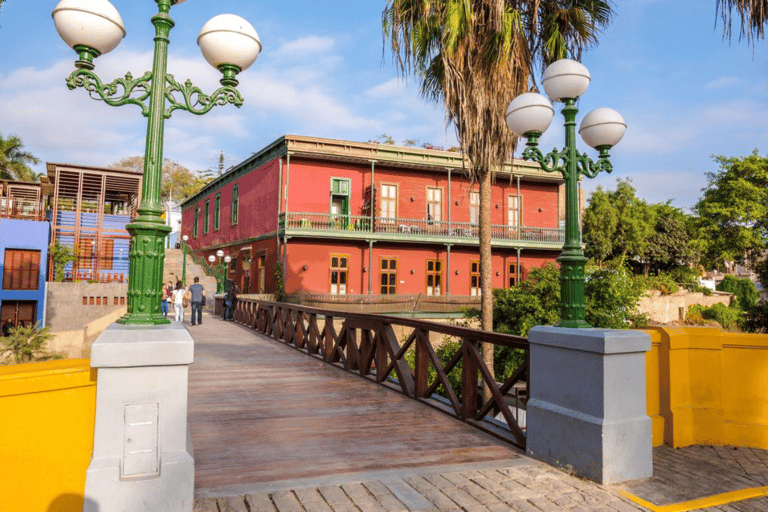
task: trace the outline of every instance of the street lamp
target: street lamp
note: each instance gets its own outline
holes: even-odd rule
[[[56,29],[64,41],[77,52],[76,69],[66,80],[68,88],[83,87],[94,99],[101,99],[110,106],[137,105],[148,119],[145,149],[141,203],[137,209],[138,216],[125,228],[131,235],[127,315],[119,319],[118,323],[138,325],[157,325],[171,323],[159,312],[164,258],[164,240],[171,228],[162,221],[161,188],[164,121],[178,108],[201,116],[217,105],[233,104],[239,108],[243,100],[237,89],[236,75],[250,66],[256,59],[261,49],[261,43],[254,28],[242,18],[229,14],[215,16],[202,27],[197,40],[205,59],[222,72],[221,87],[209,96],[205,94],[189,80],[181,84],[166,72],[169,34],[175,23],[169,15],[172,5],[180,4],[185,0],[156,0],[158,12],[151,20],[155,28],[155,44],[152,70],[135,79],[131,73],[104,85],[93,71],[95,57],[113,50],[126,34],[120,14],[108,0],[61,0],[52,13]]]
[[[217,294],[225,293],[224,284],[224,270],[231,260],[230,255],[224,256],[224,250],[218,249],[215,256],[211,255],[207,258],[212,267],[218,258],[217,277]]]
[[[185,288],[186,284],[186,244],[189,238],[188,235],[182,235],[182,249],[183,253],[182,272],[182,283]]]
[[[552,106],[544,96],[536,93],[521,94],[511,102],[506,112],[506,120],[509,128],[517,136],[524,136],[527,140],[526,147],[522,159],[537,161],[542,171],[562,173],[566,189],[565,205],[566,209],[565,241],[562,253],[557,259],[561,266],[561,327],[583,328],[591,327],[585,320],[585,266],[587,259],[582,252],[579,225],[577,184],[581,176],[593,178],[601,171],[612,172],[612,165],[609,160],[609,149],[620,141],[627,126],[619,113],[609,108],[598,108],[586,115],[582,121],[579,132],[585,143],[598,150],[598,159],[595,163],[584,154],[578,154],[576,150],[575,130],[578,98],[589,88],[590,76],[588,69],[579,62],[563,59],[548,66],[542,78],[542,85],[552,100],[565,103],[561,112],[565,119],[565,148],[561,152],[556,149],[544,156],[538,147],[539,136],[548,128],[554,114]]]

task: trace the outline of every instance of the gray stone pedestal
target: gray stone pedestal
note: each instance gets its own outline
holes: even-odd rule
[[[91,366],[98,370],[96,411],[93,454],[86,475],[84,512],[115,512],[120,511],[147,512],[192,511],[194,486],[194,463],[187,425],[188,367],[193,362],[194,342],[183,326],[175,322],[168,326],[146,327],[111,324],[92,345]]]
[[[529,456],[602,484],[609,484],[652,476],[652,427],[646,409],[646,384],[645,353],[651,349],[650,336],[639,331],[592,329],[572,329],[536,326],[529,332],[530,352],[530,398],[527,405],[527,451]]]

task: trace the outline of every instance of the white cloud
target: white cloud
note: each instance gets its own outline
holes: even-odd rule
[[[705,85],[705,90],[714,90],[727,88],[733,85],[740,83],[742,81],[738,78],[729,76],[727,77],[721,77],[717,79],[711,81]]]
[[[335,46],[335,39],[331,37],[324,37],[312,35],[284,43],[272,54],[282,58],[302,58],[328,52]]]

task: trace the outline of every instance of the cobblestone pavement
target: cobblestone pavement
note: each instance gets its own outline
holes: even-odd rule
[[[662,446],[654,449],[654,474],[653,478],[610,487],[612,492],[618,492],[623,490],[655,505],[661,506],[681,503],[746,489],[753,489],[768,486],[768,450],[722,446],[691,446],[679,449]],[[760,497],[721,505],[687,510],[768,512],[768,497]]]
[[[199,499],[195,502],[194,512],[432,512],[496,512],[511,511],[528,512],[571,511],[626,512],[646,509],[591,482],[579,479],[529,459],[510,467],[418,473],[400,476],[394,473],[370,481],[350,481],[343,483],[265,490],[231,497]]]

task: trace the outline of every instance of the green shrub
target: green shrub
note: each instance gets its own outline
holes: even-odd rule
[[[743,310],[749,310],[757,305],[759,294],[754,284],[749,278],[740,278],[730,275],[726,275],[721,283],[716,286],[717,290],[733,294],[737,298],[738,304]]]
[[[685,319],[686,323],[694,325],[705,325],[707,320],[715,321],[721,326],[726,329],[735,329],[742,325],[744,318],[744,312],[737,306],[727,306],[721,303],[709,307],[697,304],[689,307]]]
[[[655,290],[660,291],[662,295],[669,295],[677,292],[680,288],[673,278],[671,274],[667,273],[662,273],[655,276],[645,276],[641,275],[634,278],[640,286],[647,290]]]
[[[40,328],[39,323],[32,326],[19,326],[12,329],[8,337],[0,337],[0,342],[2,345],[2,354],[3,358],[11,357],[15,363],[23,363],[61,357],[49,353],[46,348],[47,342],[54,338],[49,327]]]

